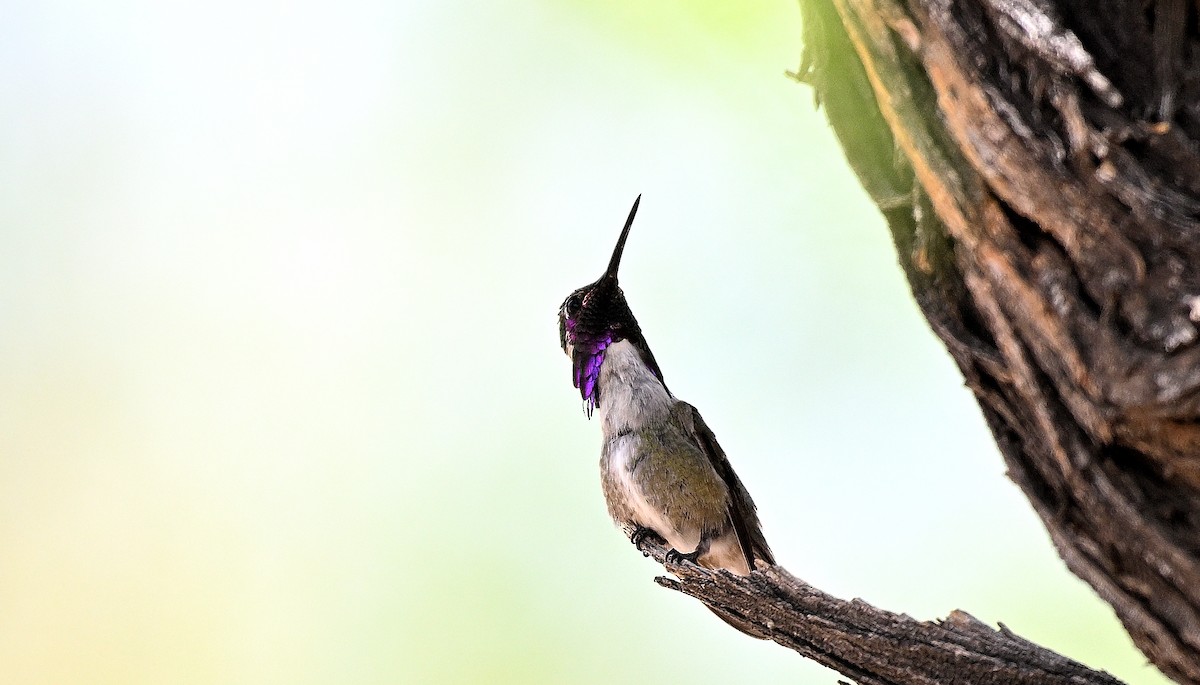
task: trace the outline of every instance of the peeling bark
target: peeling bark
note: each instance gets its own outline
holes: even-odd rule
[[[1136,643],[1165,674],[1179,682],[1200,684],[1200,335],[1200,3],[1181,0],[804,0],[806,58],[795,78],[811,83],[859,178],[885,215],[916,300],[972,388],[1014,479],[1038,512],[1066,564],[1112,606]]]

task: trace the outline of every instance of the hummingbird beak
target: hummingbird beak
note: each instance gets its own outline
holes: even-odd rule
[[[615,283],[617,279],[617,274],[627,237],[640,203],[641,195],[639,194],[634,203],[629,214],[611,258],[608,267],[602,277],[602,280],[610,280]]]

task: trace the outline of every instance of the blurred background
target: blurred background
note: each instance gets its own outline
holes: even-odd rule
[[[0,7],[0,590],[0,681],[7,683],[464,683],[761,682],[834,683],[836,676],[784,649],[738,635],[693,601],[653,585],[661,569],[632,549],[607,519],[598,480],[599,426],[585,417],[557,339],[556,310],[566,294],[600,274],[635,194],[646,194],[622,267],[622,284],[674,392],[702,409],[759,505],[767,536],[784,566],[821,589],[929,620],[960,608],[1136,684],[1165,683],[1132,647],[1107,607],[1067,571],[1005,469],[960,378],[913,305],[882,222],[852,177],[808,89],[784,77],[801,59],[796,2],[469,2],[14,2]]]

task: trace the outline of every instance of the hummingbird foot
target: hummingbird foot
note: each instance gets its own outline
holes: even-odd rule
[[[640,525],[636,525],[634,530],[630,536],[630,540],[639,551],[641,551],[641,546],[644,541],[648,540],[662,544],[665,544],[665,540],[653,529]]]
[[[665,560],[667,563],[680,564],[685,560],[694,564],[697,563],[698,558],[704,550],[698,548],[694,551],[690,553],[682,553],[673,548],[665,554]]]

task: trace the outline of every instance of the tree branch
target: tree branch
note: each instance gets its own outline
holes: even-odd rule
[[[711,571],[691,563],[665,563],[667,548],[648,540],[640,545],[644,553],[661,563],[677,578],[659,577],[657,583],[696,598],[715,609],[752,624],[773,641],[855,680],[861,685],[929,685],[970,683],[974,685],[1121,685],[1121,681],[1023,639],[1002,626],[997,631],[964,612],[955,610],[944,620],[929,623],[879,609],[859,600],[848,601],[833,597],[797,579],[780,566],[764,567],[747,577]]]

